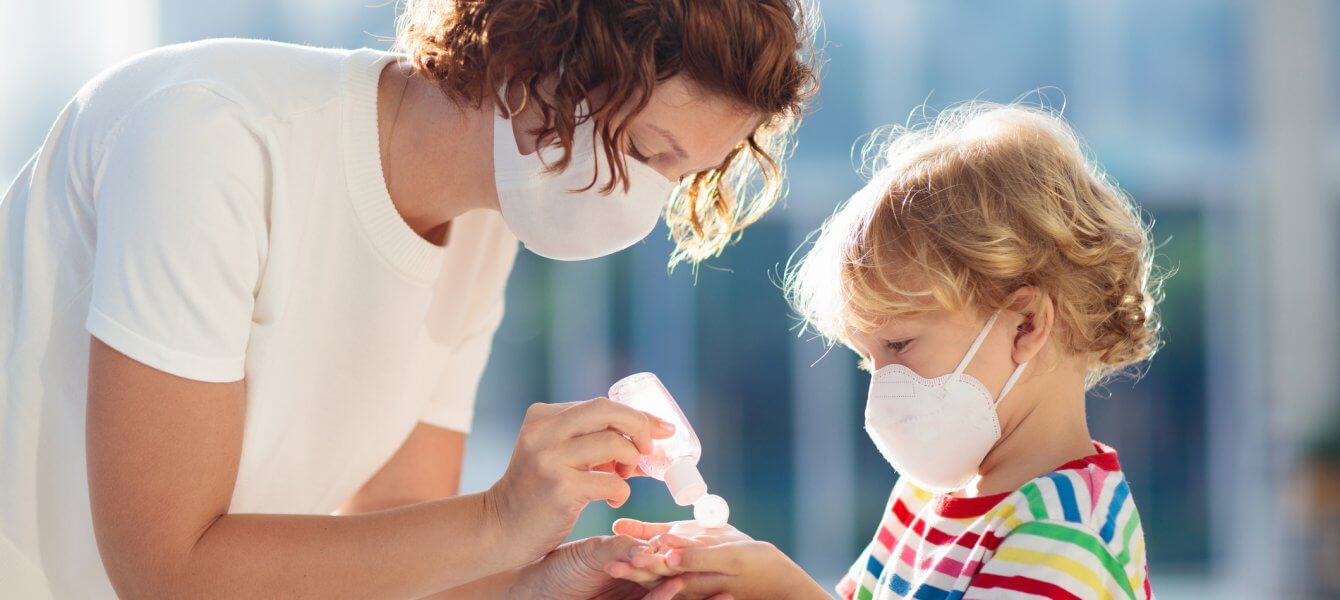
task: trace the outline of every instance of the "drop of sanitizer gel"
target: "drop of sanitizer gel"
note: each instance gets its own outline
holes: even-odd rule
[[[609,399],[648,413],[675,425],[674,436],[653,441],[653,453],[641,456],[640,467],[643,472],[665,482],[675,502],[681,506],[693,505],[694,520],[706,528],[722,527],[728,522],[729,506],[720,496],[707,493],[707,486],[697,467],[701,454],[701,444],[682,411],[659,379],[653,373],[638,373],[621,379],[610,388]]]

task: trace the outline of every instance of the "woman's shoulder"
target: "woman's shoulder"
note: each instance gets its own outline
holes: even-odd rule
[[[473,302],[467,312],[485,314],[496,310],[501,306],[503,291],[515,261],[519,246],[517,239],[507,227],[497,211],[479,209],[462,214],[452,222],[443,271],[440,276],[443,285],[464,286]]]
[[[494,210],[477,209],[466,213],[456,218],[451,225],[450,240],[450,248],[454,253],[466,255],[465,260],[487,262],[509,270],[518,250],[519,244],[517,239],[505,223],[500,213]]]
[[[206,90],[236,105],[248,115],[261,119],[268,117],[280,118],[334,101],[342,95],[346,61],[359,51],[325,49],[269,41],[236,39],[211,39],[159,47],[131,57],[104,70],[81,87],[73,101],[80,123],[110,130],[129,113],[144,103],[182,89]]]

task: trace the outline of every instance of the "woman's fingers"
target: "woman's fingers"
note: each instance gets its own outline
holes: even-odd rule
[[[647,546],[645,542],[628,536],[596,536],[577,541],[567,545],[580,552],[574,552],[580,559],[583,566],[591,570],[602,569],[610,563],[617,561],[626,561],[630,558],[645,553]]]
[[[636,465],[641,455],[633,443],[617,432],[607,430],[574,438],[563,443],[560,447],[563,457],[562,461],[565,465],[583,470],[588,470],[612,462],[625,465]],[[615,474],[612,470],[596,469]]]
[[[622,478],[614,474],[591,471],[579,474],[580,485],[587,501],[605,500],[613,508],[617,508],[626,502],[631,492],[629,484]]]
[[[614,461],[610,461],[590,468],[593,470],[607,472],[616,474],[625,479],[641,476],[645,475],[637,465],[627,465]]]
[[[647,454],[653,451],[651,443],[653,439],[663,438],[673,434],[673,426],[645,413],[602,397],[574,404],[562,411],[563,417],[557,427],[562,437],[569,438],[612,429],[630,438],[640,453]]]

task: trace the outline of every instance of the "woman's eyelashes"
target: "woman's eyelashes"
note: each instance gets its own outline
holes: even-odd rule
[[[639,149],[635,141],[629,139],[628,154],[634,159],[644,164],[649,162],[650,158]]]

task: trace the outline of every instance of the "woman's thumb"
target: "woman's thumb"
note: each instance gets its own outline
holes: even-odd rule
[[[632,557],[645,551],[647,545],[644,541],[625,535],[590,537],[580,543],[583,550],[580,554],[589,568],[596,570],[603,570],[604,566],[611,562],[618,561],[629,561]]]

